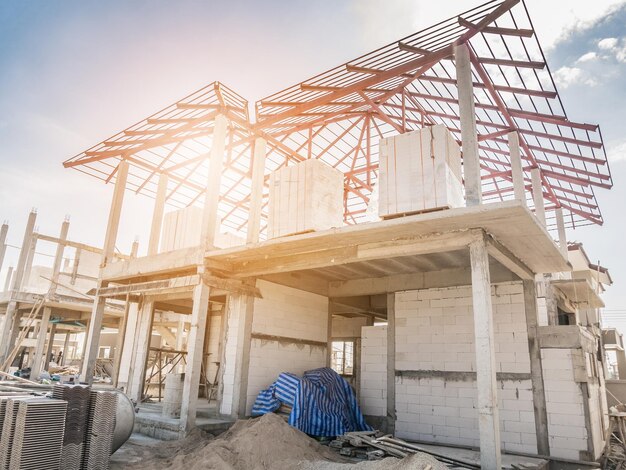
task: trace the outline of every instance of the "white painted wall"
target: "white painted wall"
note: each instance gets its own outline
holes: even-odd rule
[[[264,298],[255,300],[252,328],[252,334],[257,333],[288,338],[303,339],[326,343],[328,331],[328,298],[323,296],[260,280],[257,284]],[[249,414],[258,393],[274,382],[280,372],[290,372],[301,375],[304,371],[326,366],[326,346],[296,344],[258,339],[253,339],[251,344],[247,399],[247,410]]]
[[[368,317],[355,317],[351,318],[343,317],[334,317],[332,321],[332,325],[331,329],[333,338],[356,338],[361,337],[361,328],[367,325],[368,321]]]

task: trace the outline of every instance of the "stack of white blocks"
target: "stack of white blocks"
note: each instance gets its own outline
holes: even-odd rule
[[[271,174],[269,184],[270,188],[268,207],[268,238],[272,238],[310,231],[320,231],[343,225],[343,209],[344,177],[342,173],[317,159],[309,159],[294,165],[283,167]]]
[[[435,125],[419,130],[386,138],[380,140],[379,173],[379,216],[383,217],[444,208],[459,207],[464,206],[460,150],[459,145],[445,126]]]

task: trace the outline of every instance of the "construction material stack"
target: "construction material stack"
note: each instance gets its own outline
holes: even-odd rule
[[[44,398],[31,398],[17,401],[17,406],[12,407],[15,415],[15,425],[13,441],[11,446],[9,470],[55,470],[60,468],[63,442],[63,432],[67,408],[67,401]]]
[[[344,177],[341,172],[316,159],[309,159],[294,165],[283,167],[271,174],[269,184],[270,188],[268,210],[268,238],[273,238],[314,231],[319,231],[342,226],[343,220]]]
[[[459,145],[444,125],[434,125],[416,131],[381,139],[380,144],[379,167],[379,217],[390,218],[435,210],[464,206],[464,201],[461,166],[461,157]]]
[[[68,404],[63,441],[62,464],[62,469],[80,469],[84,451],[84,444],[89,415],[89,409],[91,393],[91,387],[87,385],[62,385],[58,384],[54,386],[52,394],[53,398],[67,401]]]
[[[98,391],[92,391],[91,394],[87,433],[82,469],[89,470],[105,470],[109,468],[109,457],[111,455],[117,403],[117,394],[114,392]]]

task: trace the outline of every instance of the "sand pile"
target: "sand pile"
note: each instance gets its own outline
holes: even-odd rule
[[[209,438],[199,433],[194,433],[184,440],[164,444],[156,449],[151,457],[125,467],[136,470],[159,469],[184,470],[346,470],[354,468],[361,470],[421,470],[431,466],[432,470],[447,469],[444,465],[426,455],[415,455],[402,460],[388,458],[381,461],[350,464],[336,453],[287,424],[283,419],[274,414],[268,414],[258,419],[240,420],[227,432],[214,439]]]

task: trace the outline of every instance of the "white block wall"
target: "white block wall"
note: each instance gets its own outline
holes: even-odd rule
[[[362,328],[361,345],[360,397],[359,398],[359,404],[364,415],[375,416],[386,416],[387,404],[387,379],[386,375],[387,367],[387,326],[370,326]]]
[[[237,365],[238,355],[238,351],[241,355],[242,344],[240,339],[243,326],[241,320],[245,311],[245,303],[242,296],[235,295],[230,297],[229,303],[227,303],[224,338],[225,342],[224,347],[224,357],[222,366],[222,398],[220,408],[220,413],[227,415],[231,415],[233,411],[233,401],[235,389],[235,373]]]
[[[209,323],[207,351],[209,355],[208,358],[207,377],[212,383],[215,378],[217,370],[217,364],[220,360],[219,356],[220,344],[222,336],[221,326],[222,320],[222,314],[218,311],[213,311],[208,319],[210,323]]]
[[[263,299],[255,299],[252,332],[261,334],[314,341],[324,343],[328,341],[328,298],[300,290],[264,281],[258,281],[257,285],[261,292]],[[247,410],[249,414],[258,393],[274,382],[280,372],[290,372],[301,375],[304,371],[325,366],[327,357],[326,346],[320,346],[288,343],[253,338],[251,345],[247,397]]]
[[[361,337],[361,328],[367,325],[368,318],[364,317],[355,317],[351,318],[339,317],[334,317],[332,321],[332,338],[356,338]]]
[[[544,377],[544,384],[546,395],[551,456],[575,459],[580,459],[580,451],[588,451],[587,434],[583,404],[583,396],[580,384],[575,381],[575,367],[581,365],[582,357],[582,350],[562,349],[541,349]]]
[[[400,292],[396,294],[396,370],[413,371],[430,377],[396,377],[396,433],[399,437],[454,444],[478,445],[478,414],[476,408],[476,382],[472,375],[463,375],[462,372],[476,372],[471,287],[456,287],[451,288]],[[530,364],[523,298],[522,282],[501,283],[492,287],[492,299],[494,311],[494,326],[497,372],[530,374]],[[499,380],[498,385],[502,441],[504,450],[536,452],[536,443],[531,380]],[[368,380],[386,380],[385,369],[377,377],[364,378],[361,386],[368,388]],[[454,380],[436,376],[438,371],[451,372]],[[365,344],[361,355],[368,355]]]

